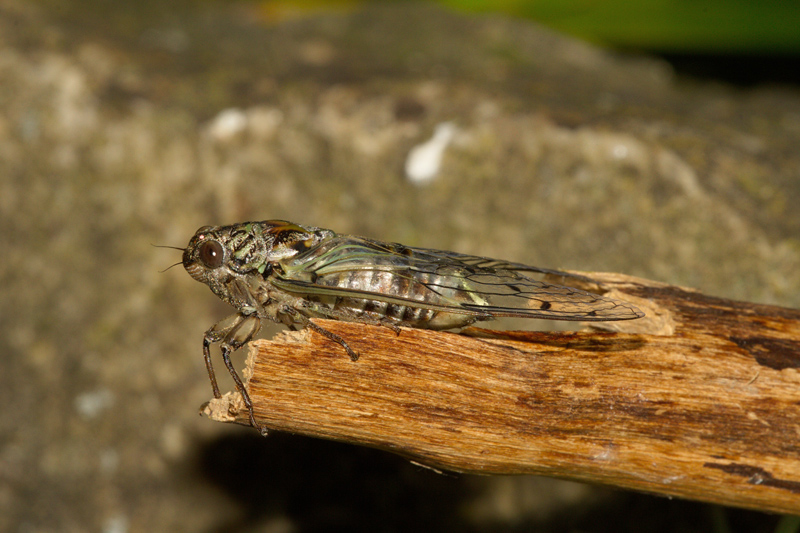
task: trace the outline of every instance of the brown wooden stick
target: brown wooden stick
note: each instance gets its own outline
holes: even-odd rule
[[[484,474],[543,474],[734,506],[785,513],[800,512],[800,311],[709,297],[690,290],[613,274],[589,274],[615,297],[629,300],[648,313],[645,319],[607,324],[618,332],[512,332],[495,335],[474,329],[471,335],[404,329],[398,335],[387,328],[323,320],[317,323],[346,339],[362,357],[354,364],[339,345],[309,331],[287,333],[271,341],[254,341],[245,374],[258,421],[269,428],[383,448],[438,468]],[[215,419],[249,424],[238,393],[211,402],[206,412]]]

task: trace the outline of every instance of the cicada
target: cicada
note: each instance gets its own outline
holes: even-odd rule
[[[346,340],[313,322],[311,318],[324,318],[386,326],[399,332],[401,327],[447,330],[501,317],[516,317],[580,321],[614,321],[640,318],[644,314],[632,305],[578,289],[532,279],[531,274],[573,275],[564,272],[533,267],[522,264],[446,251],[412,247],[354,236],[337,234],[327,229],[300,225],[280,219],[223,226],[204,226],[196,232],[183,252],[182,264],[194,279],[207,285],[220,298],[235,308],[237,312],[211,327],[203,337],[203,353],[215,398],[221,398],[211,361],[210,344],[220,342],[223,360],[249,411],[251,425],[258,428],[249,396],[231,363],[230,355],[257,334],[264,318],[284,324],[290,328],[307,327],[338,343],[354,362],[359,355]]]

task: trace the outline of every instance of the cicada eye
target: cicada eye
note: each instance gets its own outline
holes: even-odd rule
[[[224,252],[222,245],[218,241],[210,240],[212,241],[207,241],[202,244],[199,249],[199,260],[208,268],[214,269],[219,267],[223,264]]]

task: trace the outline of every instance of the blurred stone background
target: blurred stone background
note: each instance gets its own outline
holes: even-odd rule
[[[403,531],[412,527],[442,531],[704,531],[721,515],[743,531],[768,531],[776,518],[532,477],[502,478],[438,475],[383,452],[279,434],[262,440],[253,430],[216,424],[197,416],[198,406],[212,396],[201,356],[201,334],[230,310],[176,266],[180,252],[150,245],[184,246],[200,225],[278,218],[411,245],[442,248],[559,268],[617,271],[697,288],[713,295],[800,307],[800,91],[790,87],[741,88],[680,78],[661,60],[608,53],[528,23],[493,15],[469,16],[418,3],[374,6],[270,24],[257,11],[234,3],[144,2],[136,10],[100,1],[38,3],[1,0],[0,9],[0,276],[2,282],[0,384],[0,531]],[[435,179],[415,185],[403,175],[406,156],[446,121],[456,128]]]

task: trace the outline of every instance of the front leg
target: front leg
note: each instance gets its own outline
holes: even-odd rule
[[[217,323],[205,333],[203,341],[203,352],[206,365],[215,399],[221,398],[210,355],[210,343],[221,342],[221,349],[223,360],[248,410],[251,425],[260,431],[264,436],[268,431],[256,423],[251,400],[230,360],[230,354],[245,344],[257,334],[261,327],[261,320],[256,314],[246,315],[240,313],[229,316]]]

